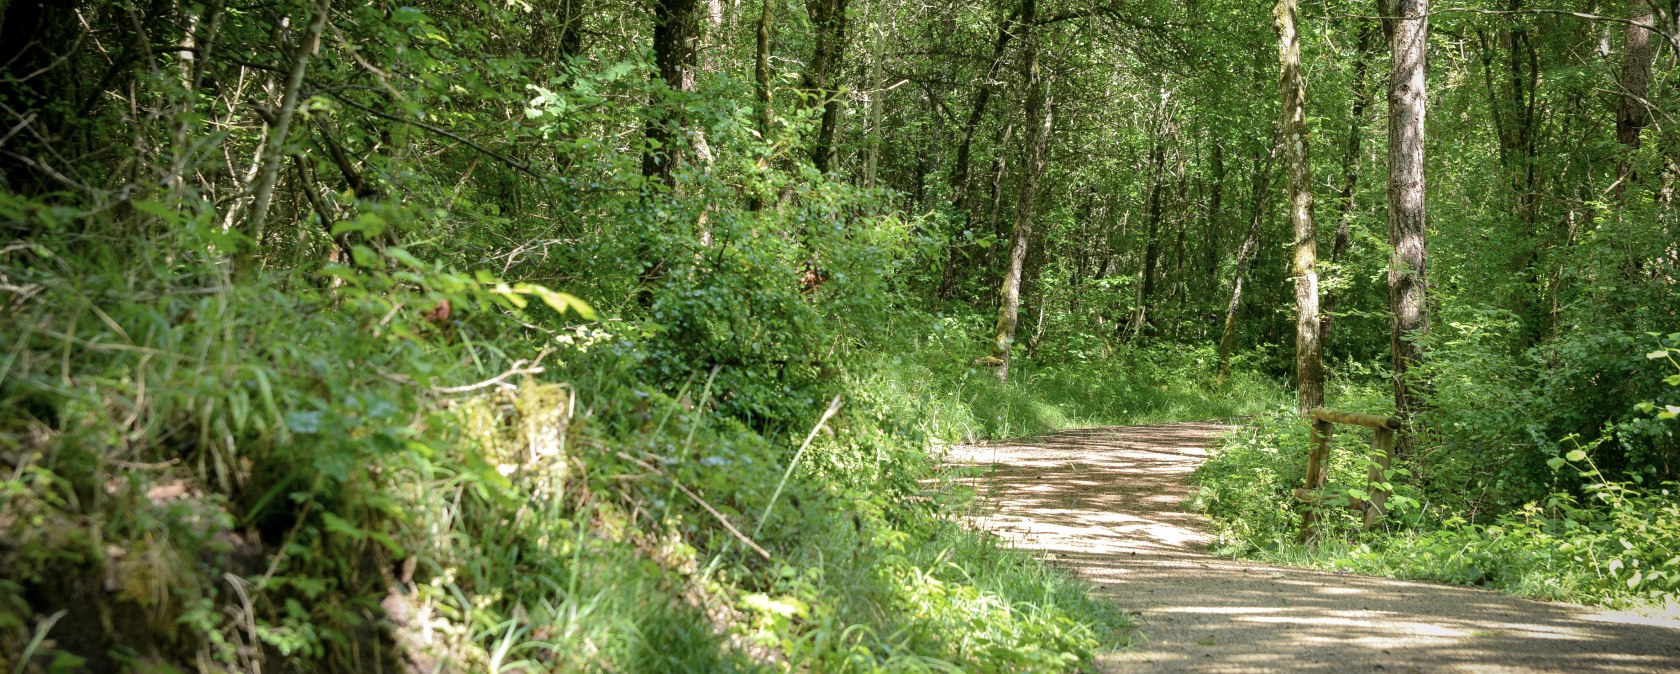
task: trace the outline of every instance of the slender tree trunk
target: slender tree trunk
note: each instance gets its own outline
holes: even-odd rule
[[[1343,178],[1338,195],[1340,211],[1331,254],[1331,265],[1339,265],[1350,246],[1351,224],[1355,210],[1355,193],[1357,188],[1366,114],[1372,95],[1368,80],[1368,62],[1375,31],[1368,25],[1361,29],[1354,71],[1353,94],[1348,135],[1342,160]],[[1321,346],[1328,346],[1338,294],[1334,283],[1325,290],[1321,311],[1319,333]],[[1339,281],[1346,278],[1338,266],[1334,277]]]
[[[1177,191],[1177,198],[1180,205],[1178,217],[1174,243],[1174,262],[1169,287],[1169,295],[1173,300],[1175,305],[1181,307],[1185,301],[1185,285],[1183,281],[1183,272],[1187,232],[1192,218],[1183,205],[1189,203],[1188,194],[1188,171],[1182,171]],[[1175,324],[1173,335],[1177,335]]]
[[[1323,380],[1322,353],[1318,329],[1318,282],[1316,268],[1316,233],[1313,220],[1313,199],[1305,105],[1305,85],[1302,73],[1296,24],[1297,10],[1296,0],[1278,0],[1274,8],[1275,26],[1279,36],[1280,84],[1282,104],[1281,129],[1289,178],[1289,209],[1294,237],[1293,269],[1296,311],[1296,367],[1299,411],[1304,415],[1323,404]]]
[[[1229,300],[1219,346],[1219,365],[1216,386],[1223,385],[1230,373],[1230,357],[1234,347],[1236,318],[1243,290],[1244,279],[1258,246],[1270,189],[1270,175],[1279,150],[1279,141],[1274,141],[1269,154],[1262,167],[1255,173],[1252,188],[1252,205],[1249,229],[1237,255],[1232,292]]]
[[[253,250],[243,256],[248,262],[263,239],[266,220],[279,170],[290,125],[302,96],[303,85],[309,60],[318,49],[321,37],[330,13],[330,1],[318,0],[313,7],[311,18],[300,39],[291,49],[292,63],[285,82],[280,107],[273,113],[267,143],[263,149],[262,167],[259,172],[247,228],[253,239]]]
[[[1625,33],[1623,62],[1620,80],[1621,96],[1617,114],[1616,128],[1618,142],[1626,146],[1629,155],[1641,145],[1640,131],[1646,126],[1648,104],[1647,100],[1654,56],[1651,39],[1654,22],[1653,10],[1648,0],[1630,0],[1630,12],[1632,24],[1627,26]],[[1617,194],[1625,198],[1627,183],[1634,181],[1631,157],[1625,155],[1618,165]]]
[[[1011,144],[1015,135],[1015,124],[1009,123],[1002,129],[999,140],[995,146],[1001,149],[995,155],[988,187],[989,206],[988,206],[986,231],[1000,237],[1003,233],[1001,222],[1004,194],[1004,180],[1008,170],[1007,152],[1002,150]],[[984,268],[992,268],[994,247],[985,254]]]
[[[774,28],[776,2],[772,0],[763,0],[756,28],[755,66],[754,73],[758,108],[755,112],[757,129],[762,140],[769,142],[773,120],[773,97],[771,87],[772,74],[769,62],[770,46]]]
[[[805,72],[802,88],[809,96],[808,104],[821,107],[822,111],[817,136],[811,150],[812,165],[820,172],[827,172],[830,168],[841,103],[836,83],[846,43],[846,30],[847,0],[807,0],[807,7],[815,32],[812,58]]]
[[[763,0],[755,29],[754,84],[756,101],[755,126],[761,142],[769,145],[772,141],[772,131],[774,120],[774,97],[772,87],[772,72],[770,64],[770,49],[774,31],[776,2],[772,0]],[[774,199],[774,193],[761,184],[752,193],[748,202],[748,210],[755,212],[762,210],[765,205]],[[760,171],[769,166],[769,156],[758,158],[757,166]]]
[[[654,21],[653,43],[658,77],[671,92],[692,93],[695,88],[696,44],[700,28],[700,3],[696,0],[658,0]],[[642,158],[642,174],[659,183],[669,184],[673,170],[681,162],[685,121],[679,105],[673,106],[666,91],[655,91],[650,104],[653,110],[645,130],[649,145]]]
[[[880,16],[882,0],[869,0],[867,13],[869,17],[868,34],[870,44],[867,83],[868,129],[862,179],[864,188],[875,188],[882,142],[881,124],[884,116],[887,85],[881,73],[884,28]]]
[[[1023,23],[1023,67],[1026,83],[1025,119],[1028,123],[1021,172],[1021,186],[1017,198],[1018,206],[1014,224],[1008,268],[1001,285],[999,313],[991,356],[997,360],[997,375],[1000,381],[1007,381],[1010,353],[1016,329],[1020,286],[1030,238],[1034,205],[1039,180],[1044,164],[1044,156],[1052,128],[1052,116],[1038,59],[1038,43],[1032,27],[1035,15],[1036,0],[1024,0],[1022,9]]]
[[[1208,207],[1205,226],[1206,236],[1203,249],[1203,272],[1208,278],[1217,281],[1217,253],[1220,246],[1220,236],[1223,225],[1223,191],[1226,172],[1224,164],[1223,143],[1215,139],[1212,150],[1211,165],[1211,182]]]
[[[1421,404],[1409,372],[1422,355],[1413,335],[1427,329],[1426,297],[1425,142],[1427,27],[1428,0],[1390,0],[1393,19],[1389,97],[1389,152],[1388,212],[1389,236],[1393,251],[1389,269],[1389,301],[1391,313],[1391,347],[1396,413],[1408,426],[1400,436],[1400,453],[1410,453],[1416,435],[1410,426]]]
[[[972,143],[974,136],[980,125],[993,90],[993,84],[998,78],[1006,48],[1013,35],[1011,29],[1019,14],[1018,9],[1004,18],[1000,25],[986,74],[981,83],[963,130],[952,169],[951,180],[953,195],[953,211],[966,218]]]
[[[1538,51],[1528,28],[1521,21],[1514,21],[1497,37],[1497,44],[1481,30],[1477,31],[1490,108],[1499,141],[1501,165],[1506,175],[1512,212],[1516,215],[1521,228],[1519,239],[1523,248],[1515,251],[1511,269],[1512,276],[1523,278],[1526,288],[1544,288],[1538,263],[1543,250],[1544,237],[1539,234],[1539,148],[1538,87],[1540,83]],[[1529,292],[1518,292],[1513,303],[1515,312],[1522,317],[1522,325],[1516,341],[1524,347],[1534,344],[1543,336],[1541,313],[1547,302]],[[1507,0],[1504,11],[1514,15],[1523,11],[1523,0]],[[1501,56],[1504,62],[1502,71],[1496,62]]]
[[[1159,239],[1159,228],[1161,217],[1161,197],[1164,169],[1164,142],[1157,138],[1151,153],[1152,178],[1148,198],[1146,230],[1145,256],[1140,270],[1138,303],[1134,325],[1134,334],[1140,334],[1146,321],[1146,308],[1154,294],[1154,283],[1160,250]]]

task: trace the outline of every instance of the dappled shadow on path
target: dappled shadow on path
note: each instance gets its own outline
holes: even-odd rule
[[[1535,672],[1680,672],[1680,621],[1604,613],[1573,605],[1529,601],[1476,589],[1275,567],[1207,555],[1204,521],[1186,509],[1187,477],[1206,456],[1204,449],[1230,428],[1212,423],[1073,430],[1044,437],[954,448],[950,460],[987,469],[977,486],[990,508],[974,518],[975,523],[1080,574],[1141,615],[1143,637],[1132,648],[1099,661],[1104,671],[1264,672],[1268,671]]]

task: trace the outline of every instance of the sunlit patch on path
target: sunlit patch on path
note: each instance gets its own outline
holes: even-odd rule
[[[989,468],[979,487],[992,509],[975,521],[1023,548],[1038,550],[1093,582],[1141,617],[1142,635],[1127,652],[1103,656],[1098,665],[1109,672],[1184,671],[1207,672],[1680,672],[1680,620],[1618,615],[1572,605],[1529,601],[1475,589],[1292,569],[1224,559],[1203,552],[1208,540],[1201,517],[1186,511],[1187,478],[1227,427],[1203,422],[1157,426],[1076,430],[1044,437],[953,448],[950,460]]]

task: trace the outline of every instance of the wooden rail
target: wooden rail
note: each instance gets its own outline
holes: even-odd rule
[[[1304,487],[1296,491],[1297,498],[1311,505],[1319,500],[1316,492],[1324,486],[1327,480],[1328,460],[1333,427],[1337,423],[1373,428],[1373,452],[1375,456],[1367,476],[1367,500],[1357,500],[1349,507],[1364,513],[1363,528],[1370,529],[1383,515],[1388,493],[1376,487],[1385,482],[1385,473],[1391,465],[1394,447],[1395,431],[1400,428],[1400,421],[1394,417],[1336,411],[1320,408],[1312,410],[1311,443]],[[1305,543],[1315,540],[1318,532],[1319,513],[1311,506],[1305,509],[1299,541]]]

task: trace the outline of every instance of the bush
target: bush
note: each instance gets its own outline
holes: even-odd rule
[[[1627,480],[1608,477],[1593,456],[1606,454],[1603,445],[1635,446],[1618,440],[1619,434],[1632,431],[1653,436],[1645,424],[1672,424],[1680,409],[1664,401],[1630,405],[1630,417],[1583,446],[1572,436],[1546,446],[1561,448],[1539,461],[1540,469],[1505,470],[1496,474],[1521,477],[1520,487],[1509,482],[1483,486],[1502,498],[1539,488],[1540,496],[1488,513],[1481,498],[1454,493],[1463,483],[1445,477],[1469,474],[1465,467],[1473,464],[1442,448],[1397,464],[1397,468],[1417,467],[1417,461],[1447,459],[1461,462],[1423,467],[1435,482],[1396,482],[1397,493],[1389,502],[1394,511],[1382,527],[1367,533],[1358,532],[1353,518],[1327,502],[1326,522],[1316,549],[1303,548],[1293,543],[1300,509],[1292,494],[1303,478],[1308,429],[1289,412],[1260,420],[1228,439],[1195,474],[1200,486],[1197,504],[1214,518],[1224,552],[1332,569],[1487,586],[1536,597],[1616,606],[1641,603],[1675,604],[1680,594],[1680,484],[1647,479],[1645,471],[1627,472]],[[1329,493],[1345,494],[1363,479],[1364,465],[1343,458],[1359,455],[1359,448],[1340,435],[1332,453]],[[1476,391],[1499,391],[1500,386],[1448,381],[1435,390],[1436,401],[1477,399]],[[1680,371],[1680,335],[1668,335],[1647,358],[1666,361]],[[1501,360],[1485,352],[1467,365],[1497,376]],[[1680,386],[1679,373],[1663,379],[1668,386]],[[1458,343],[1459,354],[1474,351],[1473,345]],[[1434,412],[1433,420],[1449,418],[1445,410]],[[1461,406],[1450,413],[1474,416]]]
[[[661,671],[828,670],[1063,671],[1078,668],[1118,635],[1126,620],[1112,604],[1087,598],[1083,585],[945,519],[966,501],[927,458],[928,441],[945,433],[898,391],[873,385],[884,361],[842,339],[820,355],[795,389],[808,395],[844,392],[842,412],[794,466],[794,450],[822,409],[784,391],[752,392],[751,381],[777,381],[777,355],[672,366],[673,345],[689,344],[695,354],[733,353],[625,320],[577,321],[590,307],[550,289],[450,271],[399,248],[362,251],[375,265],[333,267],[320,277],[275,272],[235,285],[169,241],[119,257],[45,240],[0,256],[6,278],[33,288],[5,327],[0,456],[9,468],[0,485],[0,651],[37,663],[186,667],[205,662],[231,670],[360,671],[404,661],[427,668]],[[691,317],[763,315],[771,305],[816,324],[788,329],[788,339],[826,335],[822,303],[781,287],[747,286],[746,304],[692,310]],[[738,277],[671,275],[654,300],[659,307],[683,285],[730,284]],[[768,343],[785,355],[818,343]]]

